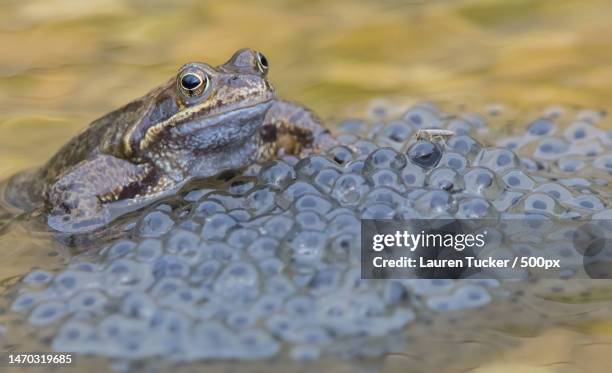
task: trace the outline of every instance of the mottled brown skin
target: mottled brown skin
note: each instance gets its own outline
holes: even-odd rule
[[[7,191],[9,199],[24,206],[43,203],[47,212],[47,223],[55,230],[71,233],[86,232],[101,227],[121,215],[175,192],[193,179],[211,177],[224,171],[243,168],[253,163],[272,158],[281,153],[297,155],[333,145],[335,141],[312,112],[296,104],[275,99],[273,88],[266,78],[268,67],[264,56],[250,49],[240,49],[225,64],[215,67],[202,63],[191,63],[184,65],[176,76],[139,99],[93,122],[82,132],[65,145],[36,173],[14,177]]]

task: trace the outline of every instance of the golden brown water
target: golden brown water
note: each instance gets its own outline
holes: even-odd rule
[[[69,0],[4,0],[0,6],[0,179],[43,162],[67,139],[93,119],[137,97],[172,76],[180,65],[192,59],[220,64],[238,48],[248,46],[263,51],[271,62],[271,78],[282,97],[301,101],[328,118],[345,116],[376,97],[402,99],[415,97],[456,102],[501,102],[527,111],[556,103],[612,110],[612,5],[608,0],[574,1],[479,0],[465,1],[249,1],[173,1],[117,0],[95,1]],[[612,328],[607,321],[590,322],[590,316],[610,307],[609,294],[559,311],[568,313],[567,324],[532,333],[505,331],[502,335],[473,338],[466,332],[464,339],[453,340],[431,337],[426,346],[447,351],[467,349],[465,369],[481,372],[522,371],[526,372],[607,371],[612,364]],[[18,227],[0,238],[1,258],[0,279],[22,274],[33,265],[56,266],[64,253],[50,259],[47,255],[57,245],[44,238],[32,237]],[[487,345],[499,338],[503,340],[489,356],[474,356],[475,363],[470,365],[469,343]],[[388,358],[382,370],[397,371],[419,356],[395,356]],[[529,328],[537,321],[525,320]]]

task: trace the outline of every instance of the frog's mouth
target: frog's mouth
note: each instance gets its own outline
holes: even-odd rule
[[[204,154],[217,151],[232,145],[244,142],[248,139],[253,137],[255,131],[260,127],[264,120],[266,114],[272,103],[272,98],[249,106],[245,106],[229,110],[207,117],[197,119],[171,128],[168,134],[168,140],[173,143],[179,142],[182,149],[189,149],[196,154]]]

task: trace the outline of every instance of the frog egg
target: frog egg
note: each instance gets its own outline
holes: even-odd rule
[[[294,220],[287,216],[282,215],[278,215],[273,217],[266,221],[261,229],[261,233],[265,235],[269,235],[278,239],[281,239],[287,235],[291,230],[294,224]]]
[[[356,238],[359,237],[354,233],[345,233],[336,236],[332,241],[330,245],[330,249],[327,254],[328,260],[335,262],[346,263],[359,260],[360,241]]]
[[[214,291],[218,294],[228,299],[241,302],[254,300],[259,293],[259,277],[256,268],[252,265],[248,263],[239,261],[229,264],[221,273],[213,285]]]
[[[604,132],[600,130],[593,126],[589,123],[584,121],[580,121],[572,123],[568,126],[564,132],[564,137],[570,142],[574,141],[591,140],[598,139],[604,136]]]
[[[224,243],[220,242],[210,242],[203,245],[203,253],[202,257],[206,259],[215,259],[225,261],[229,261],[236,260],[240,258],[240,252],[239,252],[230,246]]]
[[[251,243],[246,250],[251,257],[255,259],[262,259],[268,257],[273,257],[276,253],[277,248],[280,246],[279,242],[275,239],[271,237],[264,236],[260,237]]]
[[[571,158],[562,158],[557,161],[557,165],[558,169],[562,172],[571,173],[577,172],[584,168],[586,166],[585,162],[579,159]]]
[[[352,148],[356,149],[355,160],[364,160],[373,152],[378,149],[378,146],[374,143],[370,141],[364,140],[361,139],[352,144]]]
[[[231,246],[238,249],[244,249],[255,240],[260,236],[257,230],[249,228],[238,228],[231,231],[228,237],[227,243]]]
[[[403,121],[393,121],[385,125],[384,127],[378,135],[377,140],[392,147],[397,150],[403,146],[411,137],[414,131],[413,127],[409,124]]]
[[[432,190],[426,192],[415,200],[414,206],[418,211],[429,215],[438,216],[448,214],[454,214],[457,209],[457,203],[453,197],[448,192],[440,190]]]
[[[156,298],[160,298],[179,291],[187,287],[185,283],[182,279],[175,277],[161,277],[153,287],[151,290],[151,295]]]
[[[311,183],[299,180],[291,184],[284,190],[282,195],[284,199],[291,202],[302,196],[306,194],[321,194]]]
[[[73,294],[81,288],[89,286],[93,283],[95,283],[95,279],[87,275],[89,274],[78,271],[71,270],[67,270],[58,274],[53,281],[53,288],[57,291],[60,296],[69,296]]]
[[[368,192],[369,188],[365,179],[361,175],[353,174],[345,174],[336,180],[332,191],[332,195],[342,206],[356,206]]]
[[[527,137],[520,137],[514,136],[516,137],[509,137],[503,138],[497,141],[496,144],[497,147],[504,148],[514,152],[517,152],[525,146],[531,139]]]
[[[189,274],[190,270],[189,264],[182,258],[176,256],[170,255],[163,255],[155,260],[153,264],[152,273],[156,279],[166,277],[171,277],[184,278]]]
[[[260,187],[255,189],[248,194],[245,199],[245,208],[256,216],[262,215],[270,212],[277,206],[276,201],[276,195],[270,188],[266,187]]]
[[[336,216],[328,223],[327,227],[328,231],[331,236],[344,232],[352,232],[360,223],[357,217],[352,213],[347,213]]]
[[[458,288],[451,296],[434,297],[428,298],[426,301],[427,306],[431,309],[438,312],[445,312],[476,308],[481,307],[491,302],[491,297],[487,291],[480,286],[472,285],[467,285]]]
[[[199,264],[190,274],[189,281],[196,284],[208,284],[212,283],[220,271],[222,265],[220,260],[214,259],[206,259]]]
[[[230,216],[225,213],[216,213],[206,218],[203,228],[200,236],[208,240],[222,240],[226,236],[227,232],[237,224],[236,220]]]
[[[496,211],[494,207],[485,199],[481,198],[470,198],[459,201],[457,217],[465,219],[479,219],[488,218],[496,216]]]
[[[247,193],[253,188],[255,184],[253,180],[249,178],[238,177],[231,180],[227,188],[227,191],[232,194],[238,195],[242,195]]]
[[[275,160],[264,165],[257,176],[257,179],[260,183],[273,188],[279,189],[283,189],[296,178],[296,174],[294,168],[284,162],[279,160]]]
[[[397,171],[403,168],[407,163],[405,156],[391,148],[379,148],[370,154],[366,159],[364,165],[364,172],[371,174],[377,170],[386,169]]]
[[[218,322],[206,320],[207,321],[198,323],[193,327],[192,336],[193,337],[191,345],[194,349],[195,356],[200,359],[223,358],[228,358],[233,357],[236,353],[237,343],[235,334],[228,328]]]
[[[121,240],[108,247],[104,252],[105,256],[109,259],[115,259],[126,256],[133,252],[136,245],[133,241],[127,240]]]
[[[242,196],[231,194],[225,191],[215,191],[207,194],[206,198],[214,201],[220,203],[224,207],[224,211],[230,210],[243,207],[244,197]]]
[[[361,219],[392,219],[395,217],[396,213],[395,209],[390,206],[386,204],[373,204],[365,206],[361,214]]]
[[[354,133],[345,133],[341,132],[336,134],[336,139],[341,146],[347,146],[356,142],[360,139],[360,137]],[[334,157],[329,157],[332,158]]]
[[[547,194],[541,193],[532,193],[523,198],[524,212],[541,213],[545,213],[553,215],[559,215],[562,210],[560,206],[555,200]]]
[[[319,195],[314,195],[308,194],[300,197],[294,202],[293,207],[296,212],[311,211],[324,215],[332,209],[332,204],[326,199]]]
[[[140,236],[145,237],[159,237],[166,233],[174,226],[174,222],[166,213],[159,211],[152,211],[143,217],[138,226],[138,231]]]
[[[28,322],[33,325],[38,326],[44,326],[49,325],[54,323],[66,315],[67,311],[66,304],[62,302],[56,301],[49,302],[43,303],[34,308],[30,314],[28,318]]]
[[[440,146],[434,143],[422,140],[419,140],[410,147],[408,151],[408,158],[411,163],[420,167],[423,169],[430,169],[436,167],[440,160],[442,156],[442,150]]]
[[[267,279],[265,283],[265,291],[268,293],[274,294],[283,298],[283,299],[292,294],[296,292],[295,286],[288,278],[281,274],[282,275],[273,276]]]
[[[288,243],[292,253],[291,256],[293,261],[300,266],[310,266],[319,263],[322,259],[324,254],[327,236],[324,232],[314,231],[301,231]]]
[[[342,174],[341,172],[335,169],[331,168],[327,168],[322,170],[317,173],[313,179],[313,183],[315,186],[326,194],[329,194],[331,191],[335,182]]]
[[[354,155],[352,150],[348,147],[344,145],[338,145],[333,147],[327,151],[327,157],[334,161],[337,165],[342,166],[346,164],[354,159]]]
[[[478,155],[475,162],[475,165],[486,167],[497,172],[503,172],[509,169],[519,167],[520,163],[516,155],[512,152],[506,149],[498,148],[484,148]]]
[[[520,169],[514,169],[505,173],[502,178],[508,187],[512,189],[525,190],[532,190],[535,186],[535,181],[526,174]]]
[[[82,312],[102,313],[104,309],[108,302],[108,298],[100,292],[96,290],[86,290],[79,293],[69,299],[68,303],[68,307],[71,311]]]
[[[158,310],[153,316],[149,324],[152,330],[160,332],[164,338],[168,338],[166,342],[173,340],[179,343],[180,339],[176,337],[185,336],[191,329],[191,320],[186,317],[181,313],[174,310]]]
[[[525,170],[533,173],[538,171],[544,169],[544,166],[538,162],[537,162],[530,158],[525,157],[521,157],[520,159],[521,165]]]
[[[278,338],[284,339],[289,336],[291,332],[301,326],[302,320],[299,318],[283,314],[274,314],[266,320],[265,324],[266,330],[270,332],[274,336]]]
[[[456,286],[456,282],[450,279],[411,279],[409,280],[402,280],[404,285],[412,292],[417,295],[425,296],[432,295],[447,294]]]
[[[549,136],[554,134],[556,130],[556,125],[552,120],[545,118],[540,118],[528,125],[527,129],[527,133],[532,136],[538,137],[545,136]]]
[[[480,151],[482,149],[482,145],[478,141],[471,137],[466,135],[452,136],[447,142],[447,148],[466,157],[466,158],[470,160],[474,158]]]
[[[588,195],[584,194],[586,195],[581,195],[575,198],[571,201],[566,201],[573,205],[581,208],[590,210],[595,211],[601,210],[605,207],[603,203],[600,199],[593,195]]]
[[[314,361],[320,358],[321,354],[321,348],[315,345],[309,344],[299,344],[292,347],[288,355],[294,360],[301,362],[309,362]]]
[[[119,296],[128,291],[142,289],[146,288],[153,283],[153,279],[152,275],[147,268],[140,264],[131,260],[125,259],[120,259],[109,264],[104,270],[100,286],[105,289],[108,294],[112,296]]]
[[[287,315],[301,319],[305,319],[313,316],[316,305],[315,301],[312,296],[299,294],[300,295],[294,295],[288,298],[285,302],[284,309]]]
[[[445,152],[442,157],[438,166],[448,167],[458,171],[461,171],[465,169],[469,166],[467,159],[459,153],[451,152]]]
[[[596,124],[604,118],[607,114],[605,111],[601,110],[584,109],[579,111],[576,115],[576,119],[580,121],[583,121],[592,124]]]
[[[395,190],[399,192],[405,192],[405,187],[403,186],[397,173],[391,170],[386,169],[382,169],[374,172],[369,175],[369,179],[374,187],[387,187]]]
[[[299,161],[295,167],[296,173],[299,177],[305,179],[309,179],[315,175],[319,171],[325,168],[335,168],[339,166],[336,163],[326,157],[318,155],[313,155]]]
[[[382,203],[394,207],[407,203],[407,200],[401,195],[394,190],[386,187],[378,187],[373,189],[366,197],[365,201],[361,205],[362,209],[370,205],[378,203]]]
[[[462,177],[455,170],[451,168],[443,167],[438,167],[429,172],[427,184],[432,187],[440,189],[451,192],[458,191],[462,190],[464,186]]]
[[[368,123],[363,120],[359,119],[347,119],[349,120],[344,120],[337,124],[338,130],[342,132],[357,133],[365,133],[368,127]]]
[[[45,300],[48,300],[44,293],[39,292],[33,293],[35,292],[28,292],[18,295],[17,297],[11,305],[10,310],[14,312],[22,312],[27,311],[38,304]]]
[[[239,342],[242,347],[243,352],[239,356],[239,358],[246,359],[262,359],[271,357],[275,355],[279,352],[280,348],[279,344],[267,333],[261,330],[253,329],[242,332],[239,336]]]
[[[413,188],[417,188],[425,186],[425,180],[426,176],[422,168],[415,165],[409,164],[402,170],[401,174],[401,178],[404,184],[409,187]]]
[[[95,354],[97,349],[92,344],[97,343],[97,334],[94,327],[84,322],[71,320],[62,325],[57,333],[54,337],[51,346],[53,351],[58,352],[67,352],[82,353],[86,354],[91,353]]]
[[[467,121],[471,124],[473,128],[480,130],[482,130],[486,129],[487,125],[486,119],[481,115],[482,114],[472,112],[468,112],[468,113],[463,114],[462,113],[461,118]]]
[[[569,144],[565,141],[559,138],[553,137],[548,137],[541,140],[538,145],[533,155],[536,159],[551,160],[558,159],[569,151]]]
[[[231,328],[237,331],[244,330],[244,329],[254,327],[257,321],[257,317],[253,313],[246,310],[234,310],[225,316],[225,323]]]
[[[501,195],[504,189],[497,177],[496,173],[484,167],[474,167],[467,172],[464,176],[465,191],[471,194],[477,195],[489,199],[494,199]]]
[[[363,170],[364,164],[364,160],[356,160],[348,163],[344,166],[344,173],[361,173]]]
[[[303,230],[325,230],[327,224],[324,220],[320,215],[313,211],[306,211],[298,213],[295,217],[295,220],[300,228]]]
[[[600,156],[593,161],[593,166],[598,169],[606,171],[610,173],[612,173],[612,155],[607,154],[605,155]]]
[[[473,126],[470,122],[464,119],[460,118],[456,118],[451,120],[450,120],[446,126],[447,129],[454,132],[456,136],[457,135],[468,135],[472,132]]]
[[[298,344],[305,343],[312,345],[325,345],[331,342],[331,337],[329,332],[325,328],[318,326],[309,325],[291,330],[285,335],[284,339],[290,342]]]
[[[570,201],[573,199],[573,195],[567,188],[560,184],[551,182],[547,183],[541,184],[535,188],[535,191],[538,192],[544,193],[550,196],[556,200],[561,202]]]
[[[120,312],[127,317],[139,319],[150,320],[156,312],[157,308],[154,301],[148,293],[138,291],[128,293],[122,300],[119,307]]]
[[[432,128],[442,128],[442,121],[437,112],[426,106],[422,105],[415,105],[407,110],[402,116],[402,119],[410,125],[417,129]]]
[[[190,252],[197,251],[200,243],[200,237],[196,234],[192,232],[184,230],[174,230],[169,236],[166,245],[166,249],[169,253],[173,253]]]
[[[24,284],[36,286],[40,286],[48,284],[53,278],[54,275],[50,272],[42,270],[34,270],[24,277],[22,281]]]
[[[384,288],[383,299],[386,306],[394,306],[398,305],[402,302],[409,298],[409,294],[405,286],[400,282],[396,280],[389,280],[385,281]]]
[[[199,217],[205,218],[209,216],[213,215],[217,213],[222,213],[226,211],[225,207],[220,203],[216,201],[212,200],[204,200],[196,205],[196,206],[193,210],[193,215]]]
[[[148,262],[153,261],[157,258],[162,255],[162,242],[158,240],[154,239],[145,239],[139,243],[136,249],[135,259],[140,262]]]
[[[251,309],[251,313],[256,317],[264,320],[274,316],[272,315],[277,315],[282,308],[284,300],[286,296],[272,293],[265,293],[260,297],[256,300]],[[279,276],[271,276],[268,278],[275,278]]]

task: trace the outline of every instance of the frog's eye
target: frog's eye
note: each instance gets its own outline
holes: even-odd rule
[[[257,66],[260,71],[265,74],[268,71],[269,67],[267,58],[261,53],[257,52],[256,57],[257,55]]]
[[[207,89],[209,84],[209,79],[207,74],[203,74],[192,72],[184,72],[180,77],[179,84],[181,89],[186,95],[191,97],[199,95]]]

